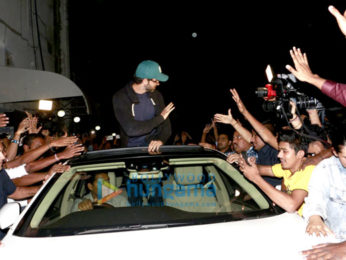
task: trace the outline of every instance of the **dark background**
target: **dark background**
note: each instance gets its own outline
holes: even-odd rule
[[[284,66],[292,63],[288,50],[296,46],[307,52],[312,71],[327,79],[346,82],[345,65],[346,51],[346,39],[339,30],[334,17],[326,9],[331,3],[343,12],[346,8],[346,1],[277,1],[273,3],[266,1],[191,2],[146,2],[139,3],[108,0],[74,0],[69,2],[70,44],[72,78],[81,88],[90,102],[95,124],[99,123],[107,135],[118,128],[113,112],[111,96],[131,79],[138,63],[146,59],[155,60],[161,65],[163,72],[171,78],[159,86],[159,90],[163,93],[166,103],[173,101],[177,109],[170,115],[174,131],[185,128],[198,140],[205,124],[209,122],[215,113],[226,113],[229,107],[233,108],[234,117],[239,117],[236,107],[229,92],[229,88],[236,88],[248,109],[261,120],[274,115],[263,112],[261,106],[262,100],[255,95],[255,89],[266,84],[265,67],[270,63],[276,73],[288,73]],[[315,96],[328,108],[340,107],[337,103],[323,96],[311,86],[304,86],[308,94]],[[197,32],[197,38],[192,37],[193,32]]]

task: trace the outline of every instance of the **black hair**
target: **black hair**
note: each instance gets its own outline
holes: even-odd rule
[[[31,133],[33,134],[28,134],[23,140],[23,145],[26,145],[30,147],[34,139],[39,138],[45,139],[44,138],[44,136],[42,134],[38,133]]]
[[[299,150],[303,150],[306,155],[307,151],[307,144],[303,137],[294,131],[292,130],[281,130],[279,133],[278,142],[288,142],[290,146],[290,147],[294,149],[296,154]]]
[[[340,153],[342,148],[342,146],[346,146],[346,128],[345,126],[341,126],[343,127],[333,129],[333,131],[331,131],[331,135],[330,136],[332,143],[332,145],[334,149],[337,153]]]
[[[328,142],[328,134],[325,128],[319,127],[321,126],[314,124],[310,124],[312,125],[308,126],[309,131],[308,134],[312,138],[307,138],[307,140],[306,140],[308,143],[316,141],[320,141],[326,149],[330,147],[330,145]]]

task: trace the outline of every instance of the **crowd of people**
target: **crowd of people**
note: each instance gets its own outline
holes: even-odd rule
[[[162,144],[182,145],[199,145],[205,148],[217,150],[227,156],[227,161],[240,169],[248,180],[254,183],[277,205],[288,212],[296,212],[306,220],[307,224],[306,232],[317,236],[333,234],[342,241],[346,240],[346,174],[346,125],[340,125],[325,118],[321,119],[316,108],[300,111],[295,102],[290,102],[289,118],[283,123],[278,124],[277,120],[260,122],[248,109],[236,89],[230,89],[234,104],[243,118],[235,119],[230,108],[227,114],[215,114],[211,122],[202,129],[200,137],[196,138],[190,135],[187,129],[178,132],[170,139],[172,133],[169,115],[175,108],[173,102],[165,106],[162,95],[155,89],[163,82],[168,81],[168,76],[162,73],[161,67],[155,61],[145,60],[138,65],[134,78],[122,89],[113,96],[114,113],[120,125],[121,132],[120,139],[115,136],[99,136],[95,134],[86,133],[76,136],[68,136],[67,132],[61,134],[38,127],[38,118],[28,113],[18,126],[12,137],[4,134],[0,136],[0,208],[10,200],[20,200],[23,208],[41,186],[52,174],[66,171],[70,167],[65,162],[71,158],[81,155],[83,152],[123,147],[148,146],[148,153],[159,153]],[[287,69],[299,80],[312,84],[345,107],[346,103],[346,85],[325,79],[311,72],[306,54],[294,47],[290,52],[294,66],[287,65]],[[335,244],[326,244],[304,252],[308,260],[326,256],[346,258],[346,242]],[[330,6],[329,11],[334,15],[342,32],[346,35],[346,11],[343,16],[336,8]],[[0,128],[9,124],[9,118],[4,114],[0,114]],[[229,125],[232,131],[220,131],[222,125]],[[0,240],[5,234],[5,230],[0,230]]]

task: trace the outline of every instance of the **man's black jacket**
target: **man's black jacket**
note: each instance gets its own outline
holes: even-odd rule
[[[160,115],[165,106],[163,98],[160,92],[156,90],[154,92],[150,92],[149,95],[155,108],[155,115],[151,120],[141,121],[135,120],[134,113],[134,105],[140,102],[139,101],[138,98],[132,87],[132,82],[126,85],[126,86],[115,93],[113,97],[113,105],[115,116],[120,124],[121,136],[121,146],[126,148],[128,141],[128,137],[133,137],[147,135],[146,139],[148,143],[152,140],[160,140],[164,143],[168,140],[171,134],[171,125],[168,117],[166,120]],[[150,135],[153,129],[157,128],[154,135]]]

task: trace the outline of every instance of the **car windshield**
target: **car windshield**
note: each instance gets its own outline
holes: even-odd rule
[[[253,218],[273,213],[272,208],[263,195],[234,168],[224,160],[220,158],[170,158],[164,156],[121,160],[112,162],[75,166],[63,174],[54,176],[35,200],[16,229],[15,234],[21,236],[36,236],[41,237],[121,231],[137,229],[212,223]]]

